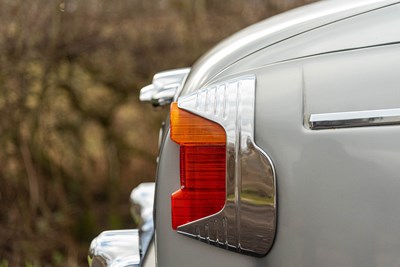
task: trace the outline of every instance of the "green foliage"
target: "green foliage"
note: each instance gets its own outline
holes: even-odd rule
[[[8,261],[4,259],[0,261],[0,267],[8,267],[9,265],[8,266]]]
[[[71,0],[47,1],[3,0],[0,4],[0,234],[0,267],[15,266],[77,266],[86,264],[86,255],[90,240],[102,230],[133,227],[134,223],[129,214],[129,191],[141,182],[154,180],[158,129],[166,111],[154,112],[150,106],[138,104],[138,90],[149,82],[154,72],[166,69],[189,66],[206,50],[218,41],[237,30],[268,16],[298,5],[303,1],[175,0],[141,1]]]

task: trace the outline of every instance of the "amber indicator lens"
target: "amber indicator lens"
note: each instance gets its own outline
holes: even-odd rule
[[[171,103],[171,139],[180,145],[180,178],[181,188],[171,195],[172,215],[172,226],[174,230],[179,226],[216,213],[222,209],[225,203],[226,193],[226,135],[224,130],[220,125],[178,108],[177,103]]]
[[[225,130],[221,126],[216,123],[198,116],[191,113],[178,108],[177,102],[171,104],[170,118],[171,126],[171,139],[177,143],[181,145],[188,144],[214,144],[225,145],[226,141],[226,135]]]

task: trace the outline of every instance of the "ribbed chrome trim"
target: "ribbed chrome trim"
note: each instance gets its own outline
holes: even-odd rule
[[[343,112],[331,113],[311,114],[309,120],[309,125],[312,130],[343,128],[359,127],[372,126],[391,125],[400,124],[400,107],[395,109],[389,109],[371,110],[359,111]]]
[[[272,246],[276,229],[276,176],[272,161],[264,151],[255,144],[254,136],[255,97],[256,81],[255,75],[246,75],[203,88],[194,93],[178,98],[178,104],[180,108],[218,123],[225,129],[227,138],[226,188],[226,200],[224,208],[219,212],[204,218],[179,226],[177,232],[226,249],[241,253],[258,256],[265,256]]]

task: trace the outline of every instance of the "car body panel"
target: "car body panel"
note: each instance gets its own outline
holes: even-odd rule
[[[397,228],[400,223],[400,211],[398,191],[400,184],[397,167],[399,163],[400,142],[394,142],[400,134],[400,127],[396,126],[373,127],[315,131],[306,128],[303,124],[303,91],[318,94],[319,85],[308,87],[308,77],[316,77],[318,69],[310,70],[309,66],[328,59],[325,57],[336,57],[346,60],[353,55],[343,56],[337,54],[315,57],[265,67],[250,71],[257,76],[256,111],[255,126],[255,141],[274,161],[277,173],[278,225],[274,246],[265,258],[256,258],[225,251],[177,234],[170,225],[170,196],[179,186],[179,147],[167,138],[161,155],[157,185],[157,200],[156,218],[163,218],[156,221],[157,258],[159,266],[206,266],[218,264],[218,266],[397,266],[400,262],[397,249],[400,245],[400,233]],[[400,54],[398,45],[376,49],[386,49],[390,52]],[[376,87],[366,87],[364,93],[376,94]],[[326,109],[336,107],[337,103],[333,100],[332,105]],[[339,89],[336,97],[344,96]],[[399,67],[391,71],[399,73]],[[396,98],[400,107],[400,98]]]
[[[212,84],[251,75],[255,80],[254,142],[272,161],[276,175],[277,218],[275,239],[272,247],[265,257],[249,256],[223,249],[180,234],[171,227],[171,195],[180,188],[180,148],[170,138],[168,117],[163,127],[155,188],[154,235],[141,261],[142,266],[217,266],[221,267],[250,266],[400,266],[400,234],[398,230],[400,223],[400,179],[398,170],[400,165],[400,116],[386,125],[364,123],[364,127],[347,121],[342,128],[328,127],[323,129],[311,127],[310,116],[363,112],[371,113],[393,109],[400,110],[400,0],[339,0],[317,3],[282,14],[250,27],[223,41],[199,60],[176,85],[177,93],[169,90],[165,103],[194,92]]]
[[[274,245],[267,256],[259,258],[233,253],[178,234],[171,228],[170,195],[179,188],[179,146],[172,142],[167,134],[160,156],[156,194],[156,250],[158,266],[399,266],[398,249],[400,245],[400,204],[399,190],[400,182],[398,172],[400,144],[397,140],[400,135],[400,125],[320,130],[312,130],[307,123],[310,114],[395,108],[400,108],[400,72],[399,17],[399,5],[393,5],[321,27],[244,57],[232,63],[232,58],[220,61],[226,65],[217,71],[210,67],[203,76],[204,81],[189,78],[183,94],[195,90],[194,85],[200,86],[249,74],[257,76],[255,115],[255,141],[271,158],[274,163],[277,175],[278,223]],[[364,38],[350,34],[363,25],[371,25],[358,34]],[[307,39],[313,43],[321,40],[321,46],[307,46]],[[195,66],[191,72],[200,76]],[[208,61],[203,59],[198,65]]]
[[[269,153],[275,164],[277,175],[278,201],[278,228],[274,246],[264,261],[274,266],[396,266],[400,264],[396,248],[400,247],[400,235],[397,228],[400,222],[398,189],[400,185],[397,167],[399,160],[400,143],[395,141],[400,132],[400,126],[387,126],[314,131],[305,128],[301,122],[303,92],[308,85],[301,71],[309,61],[305,60],[292,64],[284,64],[261,70],[257,75],[259,83],[270,90],[259,90],[257,95],[256,114],[256,143]],[[289,74],[291,79],[285,79]]]
[[[223,41],[203,56],[195,63],[184,87],[182,93],[185,94],[189,93],[208,83],[212,78],[236,62],[260,50],[279,43],[320,27],[326,25],[366,12],[399,2],[394,0],[359,0],[355,1],[339,0],[334,1],[323,1],[289,11],[253,25],[237,33]],[[293,58],[292,52],[288,53],[276,53],[274,57],[275,62],[287,60]],[[297,42],[290,42],[291,45]],[[333,49],[328,46],[326,49]]]
[[[325,25],[292,37],[258,51],[234,63],[210,79],[207,83],[212,83],[219,79],[244,70],[252,69],[285,61],[299,59],[306,57],[344,51],[398,43],[400,42],[400,27],[396,26],[400,24],[400,4],[386,6],[346,18],[336,22]]]

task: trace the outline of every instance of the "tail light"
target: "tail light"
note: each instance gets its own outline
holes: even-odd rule
[[[276,222],[275,174],[272,162],[265,152],[254,143],[254,116],[256,79],[254,75],[247,75],[239,78],[209,86],[191,94],[181,97],[171,105],[171,139],[180,145],[180,174],[181,188],[171,195],[172,215],[172,227],[179,233],[199,239],[205,242],[237,252],[259,256],[265,255],[271,247],[275,234]]]
[[[215,123],[178,108],[177,103],[172,103],[171,108],[171,138],[180,145],[180,166],[181,188],[172,195],[172,225],[175,230],[179,226],[215,213],[222,209],[225,202],[225,165],[226,137],[224,129],[219,125]]]

